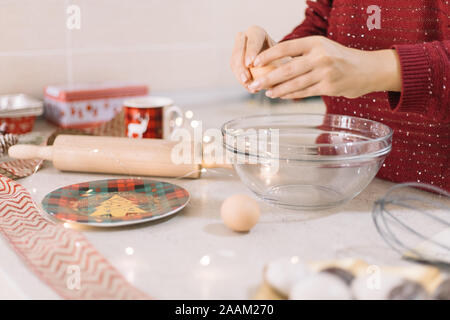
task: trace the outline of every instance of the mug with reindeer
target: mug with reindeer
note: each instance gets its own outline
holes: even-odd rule
[[[175,106],[172,99],[164,97],[149,96],[147,97],[131,99],[124,102],[125,125],[126,135],[131,138],[155,138],[160,139],[165,138],[169,138],[177,127],[181,127],[184,119],[182,110],[179,107]]]

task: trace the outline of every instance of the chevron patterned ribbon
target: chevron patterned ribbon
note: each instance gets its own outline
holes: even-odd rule
[[[149,297],[129,283],[87,240],[81,233],[44,218],[40,211],[25,188],[21,185],[6,177],[0,175],[0,231],[15,251],[38,277],[63,298],[68,299],[148,299]]]

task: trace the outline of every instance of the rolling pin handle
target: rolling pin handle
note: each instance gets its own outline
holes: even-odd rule
[[[53,146],[46,146],[24,145],[14,145],[9,148],[8,153],[11,158],[20,159],[34,159],[53,160]]]

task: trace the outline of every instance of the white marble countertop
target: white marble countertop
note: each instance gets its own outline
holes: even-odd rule
[[[262,212],[260,221],[251,232],[245,234],[233,233],[222,224],[219,211],[222,200],[235,193],[250,193],[231,170],[219,169],[208,171],[198,180],[159,179],[181,185],[191,193],[191,201],[183,211],[169,219],[163,221],[109,230],[89,229],[82,231],[95,247],[132,283],[153,297],[164,299],[246,299],[251,298],[262,279],[263,266],[270,260],[286,256],[296,256],[305,261],[327,260],[336,258],[357,257],[374,264],[406,264],[379,236],[372,221],[371,212],[374,201],[383,195],[392,183],[376,179],[356,198],[342,207],[320,212],[294,212],[269,206],[260,201]],[[242,94],[222,94],[197,95],[193,94],[172,94],[178,104],[186,110],[193,110],[195,119],[202,120],[204,129],[218,127],[227,120],[249,114],[276,112],[324,112],[324,105],[319,99],[283,105],[269,106],[243,99]],[[0,298],[10,298],[53,299],[58,297],[55,293],[31,273],[4,241],[0,237]],[[50,191],[69,184],[112,177],[104,175],[59,172],[48,163],[42,170],[32,176],[18,181],[28,189],[37,203]],[[41,119],[34,130],[48,132],[53,128]],[[134,249],[133,255],[128,255],[126,250],[129,246]]]

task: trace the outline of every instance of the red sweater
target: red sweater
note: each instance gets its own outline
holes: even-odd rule
[[[323,35],[346,46],[363,50],[377,50],[391,48],[396,49],[400,59],[403,87],[401,93],[387,92],[376,92],[354,99],[339,97],[323,97],[329,113],[357,116],[381,122],[391,127],[394,131],[393,148],[380,171],[378,177],[397,182],[417,181],[434,185],[450,191],[450,16],[450,0],[319,0],[308,2],[305,21],[283,40],[287,40],[314,35]],[[373,15],[373,11],[366,12],[370,5],[377,5],[380,9],[380,28],[368,28],[368,19]]]

